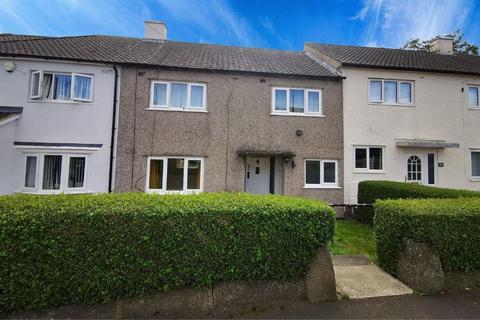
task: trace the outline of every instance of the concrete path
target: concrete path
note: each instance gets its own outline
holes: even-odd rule
[[[351,299],[371,298],[375,297],[392,296],[412,294],[413,290],[372,263],[364,256],[332,256],[332,260],[336,279],[337,292],[343,297]]]

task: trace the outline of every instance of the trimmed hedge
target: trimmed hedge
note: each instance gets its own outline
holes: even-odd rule
[[[480,270],[480,199],[464,199],[434,199],[412,200],[380,200],[375,203],[375,220],[374,225],[377,243],[377,253],[380,266],[390,273],[394,274],[399,255],[404,248],[404,243],[407,238],[430,245],[440,257],[444,271],[463,271]]]
[[[389,199],[393,199],[444,198],[475,197],[480,197],[480,192],[465,190],[461,190],[426,186],[414,183],[410,183],[378,180],[379,181],[361,181],[358,186],[358,203],[363,203],[368,204],[373,203],[377,200]]]
[[[217,281],[240,280],[283,280],[299,278],[305,274],[318,249],[333,238],[335,214],[329,206],[321,202],[299,198],[278,196],[259,196],[231,193],[191,195],[152,195],[140,193],[124,194],[72,195],[41,196],[27,195],[0,196],[0,310],[40,309],[63,304],[105,302],[120,298],[146,295],[183,287],[208,287]]]

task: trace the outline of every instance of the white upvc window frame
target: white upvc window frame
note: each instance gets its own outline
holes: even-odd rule
[[[405,106],[414,106],[415,102],[415,81],[411,80],[390,79],[376,78],[368,78],[367,99],[368,103],[374,105],[382,105]],[[397,102],[385,102],[385,82],[397,82]],[[381,82],[381,100],[370,100],[371,86],[371,81],[375,81]],[[411,102],[400,102],[401,84],[406,83],[410,84],[411,88]]]
[[[480,85],[468,85],[467,88],[467,98],[468,108],[473,109],[480,109]],[[477,105],[471,104],[470,103],[470,88],[476,88],[477,90]]]
[[[170,81],[156,80],[152,80],[150,88],[150,98],[149,109],[155,110],[176,111],[202,112],[207,112],[207,84],[205,83],[188,82],[180,81]],[[180,107],[170,106],[171,84],[187,84],[187,93],[186,106]],[[167,86],[166,91],[166,105],[154,105],[154,89],[156,84],[163,84]],[[191,86],[199,86],[203,87],[202,107],[195,107],[191,106]]]
[[[473,168],[472,153],[480,153],[480,149],[470,149],[470,155],[469,153],[470,159],[469,158],[470,166],[470,170],[469,174],[471,182],[472,181],[480,181],[480,175],[478,176],[474,176],[473,173]]]
[[[25,191],[30,192],[35,191],[38,187],[39,179],[40,155],[36,153],[28,153],[30,154],[25,154],[24,159],[24,166],[23,164],[24,171],[22,183],[22,189]],[[34,187],[28,187],[25,185],[25,181],[27,170],[27,157],[34,157],[36,158],[35,177]]]
[[[148,156],[147,159],[147,166],[145,192],[149,193],[168,194],[193,194],[200,193],[204,191],[204,175],[205,169],[204,167],[205,161],[204,157],[180,156]],[[183,178],[183,190],[167,190],[168,164],[168,159],[184,159]],[[149,189],[150,179],[150,170],[151,160],[163,160],[163,166],[162,189]],[[193,160],[194,161],[200,161],[200,189],[188,189],[188,162]]]
[[[26,165],[27,157],[32,156],[37,156],[35,188],[29,188],[25,187],[25,182],[22,183],[22,191],[26,193],[51,194],[68,193],[83,193],[87,192],[89,160],[88,154],[80,153],[65,153],[52,151],[50,152],[24,153],[24,179],[26,172]],[[62,156],[60,179],[60,188],[57,190],[43,189],[44,166],[45,156]],[[85,158],[84,181],[83,187],[69,188],[68,186],[69,166],[71,157],[81,157]]]
[[[272,87],[271,96],[271,114],[274,115],[302,116],[311,116],[324,117],[323,109],[322,96],[322,89],[301,88],[291,87]],[[291,90],[304,90],[304,112],[292,112],[290,102]],[[319,97],[319,112],[310,112],[308,109],[308,92],[318,93]],[[286,91],[286,110],[276,110],[276,90],[282,90]]]
[[[371,145],[355,145],[353,148],[353,165],[354,173],[385,173],[385,146]],[[372,148],[377,149],[381,149],[382,151],[382,155],[381,159],[382,167],[381,169],[370,169],[370,149]],[[366,149],[366,168],[357,168],[356,165],[356,150],[358,149]]]
[[[304,189],[318,189],[339,188],[338,173],[339,173],[338,160],[334,159],[304,159]],[[307,178],[307,161],[311,161],[320,162],[320,184],[308,184],[306,180]],[[335,163],[335,182],[325,182],[324,177],[325,179],[324,170],[324,163]]]
[[[42,102],[72,103],[76,102],[89,103],[93,103],[94,91],[94,83],[95,79],[94,75],[81,73],[69,72],[46,71],[40,70],[35,70],[31,72],[30,83],[30,87],[29,98],[31,101]],[[53,96],[55,85],[55,75],[63,75],[70,76],[71,80],[70,97],[71,98],[67,100],[63,99],[54,99]],[[86,77],[91,79],[90,97],[88,99],[84,99],[76,97],[74,97],[74,86],[75,76]],[[50,98],[42,99],[43,93],[43,79],[45,74],[52,75],[52,83],[50,89]],[[33,94],[33,78],[34,74],[39,74],[39,88],[37,96]]]

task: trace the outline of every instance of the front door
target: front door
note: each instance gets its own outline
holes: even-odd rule
[[[434,152],[416,152],[408,155],[406,160],[405,173],[405,179],[407,182],[411,182],[423,184],[428,185],[436,185],[436,157]]]
[[[257,194],[268,194],[270,190],[270,157],[247,157],[246,162],[246,181],[245,190],[250,193]]]

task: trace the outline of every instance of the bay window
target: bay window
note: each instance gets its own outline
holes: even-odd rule
[[[31,73],[30,99],[44,101],[68,101],[91,102],[93,99],[93,76],[85,74],[49,72],[41,71],[35,71]]]
[[[272,114],[277,115],[323,115],[322,104],[322,97],[321,90],[317,90],[296,88],[272,88]]]
[[[383,170],[383,147],[354,147],[354,166],[357,171],[379,171]]]
[[[178,110],[195,111],[205,111],[206,107],[206,84],[190,83],[174,82],[152,81],[150,97],[150,109]]]
[[[413,88],[414,84],[413,81],[392,80],[374,79],[370,79],[369,82],[368,95],[369,103],[381,104],[396,105],[413,105]]]
[[[203,158],[195,157],[151,157],[148,160],[147,167],[146,192],[166,193],[193,193],[203,191]]]
[[[305,188],[334,188],[338,187],[338,160],[326,160],[306,159],[305,162]]]

